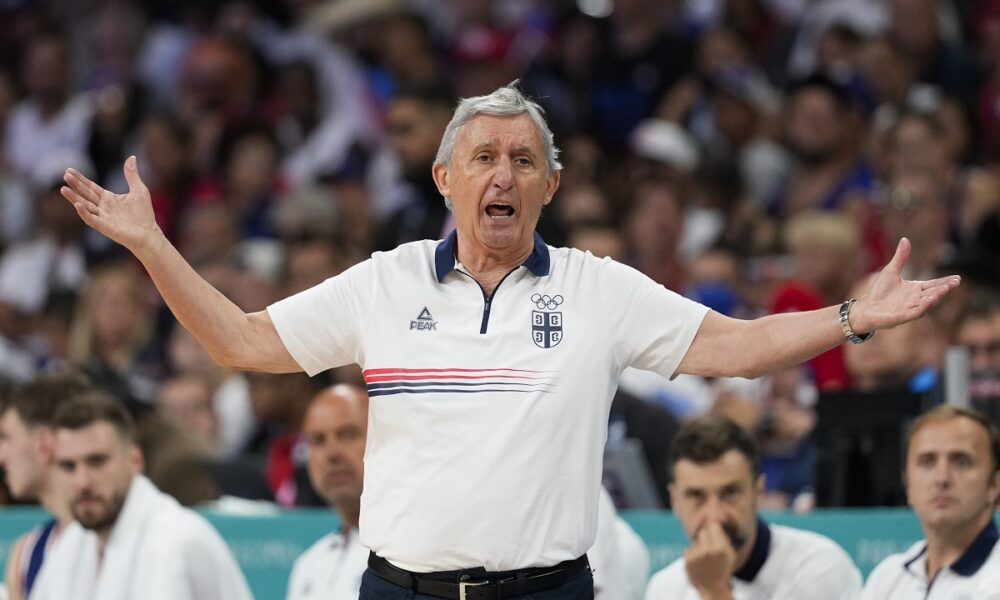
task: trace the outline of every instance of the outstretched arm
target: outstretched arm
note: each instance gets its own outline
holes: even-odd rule
[[[109,192],[74,169],[68,169],[64,177],[66,184],[61,190],[62,195],[73,204],[81,219],[88,225],[129,249],[143,264],[170,309],[177,319],[205,348],[220,365],[247,370],[275,372],[294,372],[302,369],[287,351],[266,311],[247,314],[203,279],[168,241],[155,222],[149,191],[138,175],[135,156],[125,161],[124,171],[129,187],[128,194],[116,194]]]
[[[753,320],[738,320],[711,311],[705,318],[690,348],[678,368],[678,372],[707,376],[739,376],[751,378],[801,363],[846,341],[839,322],[839,305],[820,310],[772,315]],[[858,299],[850,311],[850,324],[857,334],[894,327],[921,317],[961,282],[957,275],[928,281],[909,281],[901,279],[901,271],[910,253],[910,242],[904,237],[898,245],[895,255],[874,280],[866,295]]]

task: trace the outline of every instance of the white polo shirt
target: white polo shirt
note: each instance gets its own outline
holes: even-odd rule
[[[863,600],[1000,600],[1000,535],[994,522],[990,522],[956,562],[948,567],[941,569],[932,582],[927,580],[926,563],[926,541],[920,541],[904,552],[888,556],[870,574],[862,594]]]
[[[857,600],[861,589],[861,575],[851,559],[843,549],[830,539],[812,532],[776,525],[769,525],[759,520],[757,537],[747,562],[731,577],[732,593],[734,600]],[[647,588],[646,600],[700,600],[700,595],[690,583],[686,573],[684,559],[680,558],[652,576]]]
[[[673,375],[689,347],[708,309],[669,291],[629,267],[573,249],[550,248],[536,235],[532,256],[502,280],[490,298],[455,259],[456,235],[441,242],[417,241],[374,257],[319,285],[268,307],[270,315],[291,356],[310,374],[349,363],[362,365],[371,398],[360,528],[362,543],[397,566],[418,573],[481,567],[494,571],[553,565],[583,555],[594,542],[603,450],[609,410],[618,375],[627,365]]]
[[[287,600],[356,600],[359,596],[362,575],[366,569],[369,550],[361,544],[356,529],[352,529],[346,534],[335,532],[324,536],[303,553],[294,563],[289,580]]]

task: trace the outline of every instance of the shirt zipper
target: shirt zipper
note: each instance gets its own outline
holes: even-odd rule
[[[490,313],[493,299],[503,282],[514,272],[520,267],[518,267],[507,273],[498,283],[494,289],[492,294],[488,295],[483,287],[474,277],[462,270],[457,271],[473,280],[479,287],[482,293],[484,301],[484,308],[480,331],[480,334],[486,334],[487,332]]]

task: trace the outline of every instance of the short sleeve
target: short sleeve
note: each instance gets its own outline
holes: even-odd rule
[[[362,332],[371,305],[372,273],[372,260],[367,260],[318,285],[270,305],[267,309],[281,339],[289,353],[310,376],[330,368],[361,362]]]
[[[633,367],[656,372],[665,377],[672,378],[691,345],[709,308],[667,289],[635,269],[607,259],[603,267],[601,289],[610,314],[615,353],[620,368]]]

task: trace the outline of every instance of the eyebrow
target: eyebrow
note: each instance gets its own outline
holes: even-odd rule
[[[493,139],[475,146],[472,150],[472,154],[477,154],[482,151],[492,149],[499,145],[499,141]],[[522,144],[515,147],[511,152],[515,154],[529,154],[533,156],[535,155],[535,151],[530,146]]]

